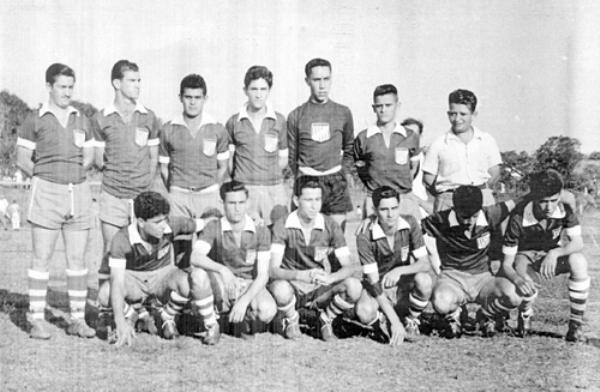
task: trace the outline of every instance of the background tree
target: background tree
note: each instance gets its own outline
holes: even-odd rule
[[[566,186],[571,188],[576,185],[577,181],[573,174],[573,170],[582,159],[584,155],[579,151],[580,145],[579,139],[562,136],[557,136],[551,137],[535,151],[535,160],[534,171],[543,170],[551,168],[556,170],[562,174]]]
[[[0,169],[3,175],[12,175],[16,169],[16,150],[17,130],[31,110],[25,102],[15,95],[4,90],[0,92],[0,124],[1,128],[0,135]]]

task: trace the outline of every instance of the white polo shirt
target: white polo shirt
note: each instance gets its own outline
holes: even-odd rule
[[[490,177],[488,169],[502,162],[499,150],[495,139],[489,134],[474,128],[473,138],[465,144],[451,130],[434,141],[425,157],[423,171],[437,176],[435,187],[437,192],[442,192],[454,189],[461,185],[481,185],[487,182]]]

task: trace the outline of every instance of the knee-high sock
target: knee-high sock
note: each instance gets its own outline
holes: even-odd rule
[[[193,303],[197,310],[197,311],[204,323],[205,327],[213,325],[217,323],[217,320],[214,308],[214,298],[212,294],[210,294],[198,299],[194,299]]]
[[[409,313],[409,316],[415,319],[419,318],[421,314],[428,304],[428,300],[421,298],[418,294],[413,291],[409,295],[409,305],[408,309]]]
[[[340,296],[340,294],[336,294],[330,302],[325,310],[322,314],[322,316],[332,320],[343,313],[344,311],[349,310],[354,308],[354,304],[349,303]]]
[[[28,272],[28,278],[29,310],[33,319],[43,319],[46,305],[46,299],[49,276],[49,272],[42,272],[29,269]]]
[[[569,296],[570,302],[570,321],[580,325],[583,323],[583,317],[589,292],[590,282],[590,277],[580,280],[574,280],[571,278],[568,283]]]
[[[176,315],[180,314],[183,308],[189,301],[189,299],[180,295],[176,291],[171,291],[168,303],[164,307],[161,313],[162,320],[170,320],[174,319]]]
[[[67,281],[67,285],[71,317],[80,320],[84,318],[85,305],[87,296],[87,269],[76,270],[66,269]]]
[[[537,298],[538,293],[537,291],[532,295],[527,297],[523,297],[522,303],[519,306],[519,310],[521,314],[525,317],[530,317],[533,313],[533,304],[536,298]]]
[[[293,295],[291,302],[287,304],[282,306],[278,306],[278,311],[282,313],[286,319],[291,320],[296,320],[300,317],[295,307],[296,303],[296,299]]]

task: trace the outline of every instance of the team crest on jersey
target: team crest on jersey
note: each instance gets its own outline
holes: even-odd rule
[[[245,264],[251,265],[255,263],[257,257],[257,253],[256,250],[252,249],[247,249],[246,252]]]
[[[85,142],[85,133],[83,130],[79,129],[74,129],[73,132],[73,138],[75,146],[79,148],[82,148]]]
[[[554,239],[558,239],[560,236],[562,229],[563,228],[556,228],[552,230],[552,238]]]
[[[396,147],[395,150],[395,163],[399,165],[403,165],[407,164],[409,152],[407,148],[403,147]]]
[[[217,140],[215,139],[204,139],[203,142],[203,151],[204,155],[209,156],[211,156],[215,154],[216,150],[216,146]]]
[[[314,249],[314,260],[318,262],[325,260],[329,252],[329,248],[327,247],[322,247],[316,246]]]
[[[477,245],[478,249],[484,249],[489,246],[490,240],[490,234],[488,233],[486,233],[481,236],[482,237],[477,238]]]
[[[278,139],[277,135],[271,134],[265,134],[264,139],[264,148],[266,152],[271,153],[275,152],[277,149],[278,143]]]
[[[135,130],[135,143],[140,147],[145,147],[147,144],[149,136],[149,131],[145,128],[141,127],[137,127]]]
[[[168,253],[170,249],[170,246],[166,246],[158,250],[157,257],[159,260],[165,257]]]
[[[328,123],[311,123],[311,137],[313,141],[320,142],[324,142],[330,139],[330,127]]]
[[[406,261],[408,259],[409,253],[409,247],[402,247],[401,250],[401,257],[402,261]]]

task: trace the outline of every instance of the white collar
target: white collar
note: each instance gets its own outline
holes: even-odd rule
[[[148,243],[149,242],[143,240],[139,232],[137,222],[132,222],[127,228],[129,236],[130,243],[131,245]],[[165,228],[164,234],[168,234],[172,233],[172,229],[168,224],[166,230]]]
[[[302,230],[302,226],[296,209],[296,211],[289,214],[285,222],[285,228],[293,228]],[[324,218],[322,214],[318,213],[315,219],[313,229],[318,229],[324,231],[325,229]]]
[[[256,231],[256,227],[254,222],[252,218],[247,215],[245,215],[244,220],[245,218],[244,227],[244,231],[249,231],[255,233]],[[221,224],[221,231],[223,232],[228,231],[232,231],[232,228],[230,223],[224,215],[220,220]]]
[[[247,107],[248,103],[245,103],[240,110],[239,113],[238,121],[240,121],[245,118],[250,120],[250,118],[247,111]],[[276,119],[276,115],[274,110],[273,110],[271,105],[268,102],[266,105],[266,111],[264,119],[265,118],[269,118]]]
[[[477,139],[481,140],[483,137],[483,132],[478,129],[477,127],[473,126],[473,139]],[[459,137],[450,129],[445,135],[445,139],[446,143],[449,139],[459,140],[460,141]]]
[[[372,234],[372,239],[374,240],[378,240],[384,238],[386,238],[386,235],[382,228],[379,224],[377,220],[372,226],[371,228]],[[398,224],[397,231],[398,231],[406,229],[410,229],[410,226],[408,222],[400,216],[398,218]]]
[[[51,109],[48,103],[43,103],[39,110],[39,117],[42,117],[44,114],[49,113],[53,114],[54,116],[58,118],[58,117],[55,112]],[[79,111],[74,107],[70,105],[67,108],[68,111],[68,115],[75,113],[75,114],[80,115]]]
[[[105,116],[107,116],[114,113],[118,113],[118,111],[116,107],[113,102],[106,106],[102,111]],[[143,114],[147,114],[148,110],[138,101],[136,101],[136,105],[134,111],[137,111]]]
[[[371,124],[367,129],[367,132],[366,137],[368,138],[376,134],[381,133],[382,133],[381,129],[375,124]],[[396,120],[394,130],[393,128],[392,133],[398,133],[405,137],[407,136],[407,132],[405,128],[399,125],[399,124]]]
[[[216,124],[217,122],[211,115],[207,113],[203,113],[202,116],[201,122],[198,128],[198,129],[205,125],[210,124]],[[173,119],[171,120],[171,124],[176,125],[180,125],[186,127],[188,126],[185,121],[183,115],[183,113],[181,113]]]
[[[483,227],[488,226],[488,222],[484,212],[483,210],[479,210],[479,213],[476,221],[475,226],[479,226]],[[456,214],[454,209],[451,209],[450,213],[448,215],[448,222],[450,227],[454,227],[459,226],[459,223],[457,219]]]
[[[525,207],[523,213],[523,217],[522,226],[525,227],[533,226],[539,223],[539,222],[535,216],[533,210],[533,202],[529,202]],[[553,219],[561,219],[566,216],[566,212],[562,204],[560,202],[550,218]]]

